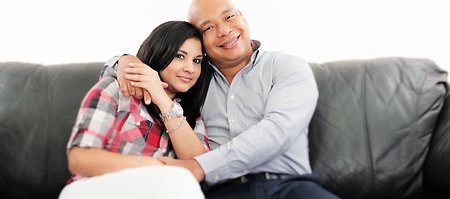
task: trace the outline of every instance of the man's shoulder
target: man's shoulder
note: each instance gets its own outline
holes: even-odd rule
[[[306,63],[303,58],[302,58],[298,55],[293,54],[282,51],[261,51],[261,58],[264,58],[269,59],[280,62],[304,62]]]
[[[304,59],[297,55],[280,51],[262,51],[260,61],[269,63],[273,65],[273,67],[278,68],[291,68],[295,69],[307,67],[309,68],[309,65]]]

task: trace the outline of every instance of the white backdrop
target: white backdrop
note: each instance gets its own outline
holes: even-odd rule
[[[236,0],[235,2],[246,18],[250,26],[252,38],[260,40],[266,50],[278,50],[298,55],[310,62],[322,62],[346,59],[358,59],[388,56],[418,57],[431,59],[447,70],[450,70],[450,6],[447,0]],[[108,1],[92,0],[0,0],[0,61],[18,61],[48,64],[79,62],[104,61],[114,55],[125,53],[135,54],[140,44],[155,26],[167,20],[186,20],[189,0],[129,0],[125,1],[113,0]]]

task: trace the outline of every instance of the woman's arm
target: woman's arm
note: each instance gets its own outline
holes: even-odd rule
[[[142,166],[159,165],[163,165],[160,161],[152,157],[144,156],[139,157],[135,155],[128,155],[116,153],[97,148],[91,148],[75,147],[70,149],[68,153],[68,164],[70,172],[74,174],[77,174],[88,177],[101,175],[129,168],[133,168]]]
[[[132,168],[141,165],[161,165],[160,162],[149,157],[141,157],[121,154],[116,152],[110,152],[104,149],[104,144],[112,137],[109,133],[114,131],[116,127],[117,115],[117,109],[119,104],[118,85],[115,78],[109,77],[105,77],[95,84],[84,97],[79,110],[75,124],[67,146],[68,161],[69,169],[72,173],[78,174],[84,176],[95,176],[128,168]]]

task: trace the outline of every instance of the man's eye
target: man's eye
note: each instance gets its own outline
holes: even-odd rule
[[[185,58],[184,55],[180,54],[176,54],[176,57],[180,59],[184,59]]]
[[[200,64],[201,62],[201,60],[199,59],[194,59],[193,62],[197,64]]]
[[[202,32],[206,32],[212,29],[211,28],[209,25],[208,27],[204,28]]]
[[[232,19],[235,15],[233,14],[231,15],[229,15],[225,18],[228,20]]]

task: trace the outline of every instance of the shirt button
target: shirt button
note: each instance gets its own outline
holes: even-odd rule
[[[216,182],[219,181],[220,177],[219,176],[215,176],[213,180]]]
[[[233,101],[235,97],[236,96],[232,95],[230,97]]]
[[[138,126],[140,126],[141,122],[140,124],[140,121],[137,121],[136,124]]]
[[[234,123],[234,119],[229,120],[232,122],[230,123]]]

